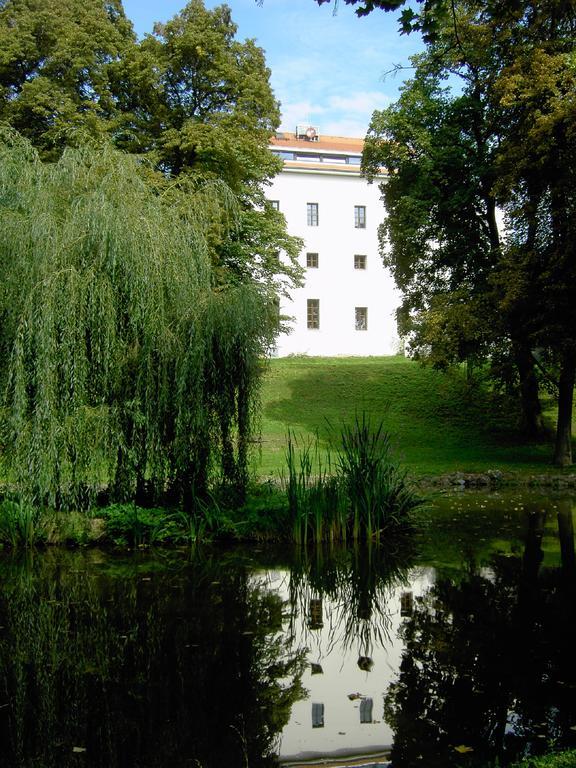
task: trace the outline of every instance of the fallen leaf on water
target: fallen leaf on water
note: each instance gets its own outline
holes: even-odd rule
[[[349,700],[353,701],[355,700],[364,698],[362,694],[358,692],[349,694],[348,695]]]
[[[573,725],[572,727],[571,725],[569,729],[575,731],[576,731],[576,725]]]
[[[454,747],[454,750],[462,754],[468,753],[474,751],[473,748],[465,745],[461,745]]]
[[[84,747],[75,746],[72,748],[72,752],[75,753],[79,754],[80,753],[84,753],[88,750]]]

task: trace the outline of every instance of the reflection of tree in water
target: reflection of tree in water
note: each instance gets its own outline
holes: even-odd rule
[[[358,545],[352,548],[340,547],[318,547],[310,551],[300,550],[296,555],[290,574],[290,632],[292,640],[304,645],[312,639],[309,630],[320,628],[319,617],[325,618],[330,642],[326,654],[338,645],[346,651],[356,644],[361,658],[370,658],[374,644],[384,644],[389,638],[390,623],[390,598],[397,585],[406,583],[412,556],[409,542],[405,542],[401,548],[398,544],[394,549],[382,546]],[[296,637],[298,630],[305,630],[305,637]],[[300,622],[297,617],[307,617],[307,622]]]
[[[184,568],[154,570],[155,564],[124,561],[95,563],[87,570],[81,555],[71,562],[66,557],[45,555],[32,567],[4,568],[0,601],[0,765],[15,768],[65,768],[79,764],[73,747],[83,748],[82,765],[104,768],[210,766],[261,766],[271,763],[278,736],[289,717],[292,704],[301,694],[302,656],[286,651],[281,638],[282,600],[248,576],[248,570],[240,565],[208,560]]]
[[[576,643],[576,584],[574,578],[574,546],[571,505],[561,502],[558,516],[563,568],[541,569],[544,513],[533,510],[522,558],[494,557],[490,570],[477,568],[472,562],[466,577],[459,583],[441,579],[424,597],[417,599],[412,617],[403,624],[405,647],[398,680],[389,689],[385,698],[385,717],[396,732],[392,756],[394,768],[406,768],[421,765],[434,767],[503,764],[527,753],[538,754],[553,745],[573,745],[575,734],[571,729],[576,723],[576,669],[573,662]]]

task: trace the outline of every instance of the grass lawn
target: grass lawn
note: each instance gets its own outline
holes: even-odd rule
[[[367,412],[377,421],[383,419],[386,429],[391,433],[396,455],[410,472],[417,476],[436,475],[458,471],[475,472],[497,469],[504,472],[541,473],[558,470],[551,466],[552,442],[544,445],[523,444],[515,432],[509,414],[497,412],[488,395],[477,389],[471,389],[459,373],[440,373],[402,357],[364,358],[293,358],[271,360],[265,375],[262,394],[262,439],[260,456],[255,459],[255,470],[260,477],[277,476],[284,463],[287,429],[291,429],[305,440],[318,433],[325,446],[331,425],[336,431],[343,422],[352,422],[356,413]]]

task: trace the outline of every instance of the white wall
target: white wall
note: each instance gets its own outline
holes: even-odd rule
[[[266,197],[280,202],[280,209],[286,217],[290,233],[304,238],[305,243],[299,262],[306,267],[306,252],[319,253],[319,269],[306,269],[305,286],[293,292],[292,301],[283,301],[281,313],[294,317],[292,333],[278,338],[277,355],[302,354],[318,356],[339,355],[393,355],[398,349],[394,312],[399,303],[390,274],[383,266],[378,251],[377,229],[385,214],[377,183],[370,185],[358,175],[326,175],[310,172],[283,171],[275,180]],[[320,329],[314,330],[307,329],[307,302],[308,298],[320,300]],[[368,307],[368,331],[355,331],[355,307]],[[307,202],[319,203],[319,227],[307,226]],[[366,229],[354,227],[354,205],[366,205]],[[362,271],[354,268],[354,254],[366,254],[368,267]]]

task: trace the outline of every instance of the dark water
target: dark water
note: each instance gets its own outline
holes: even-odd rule
[[[46,768],[260,767],[321,756],[331,763],[348,753],[342,764],[393,764],[394,768],[503,765],[517,758],[576,743],[576,560],[574,554],[574,503],[573,498],[515,494],[486,496],[468,492],[439,498],[421,514],[414,540],[385,549],[336,549],[303,553],[254,548],[122,554],[56,551],[18,556],[0,552],[0,766]]]

